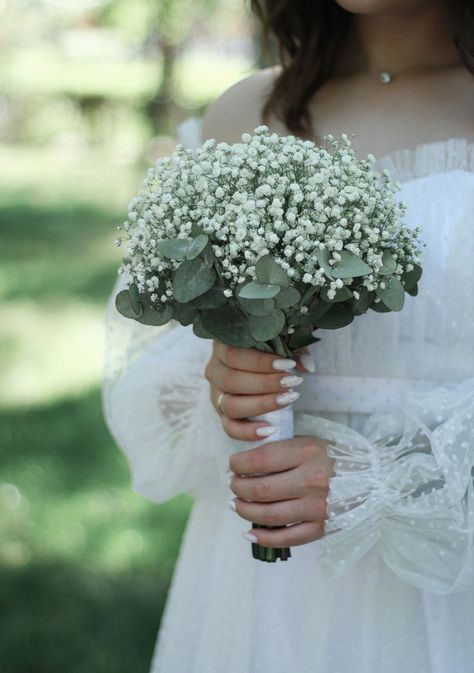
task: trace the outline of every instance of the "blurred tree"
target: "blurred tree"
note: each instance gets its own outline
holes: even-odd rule
[[[177,59],[182,48],[193,30],[205,16],[209,16],[217,4],[217,0],[136,0],[132,3],[128,0],[107,0],[99,13],[100,20],[105,23],[117,25],[133,32],[140,41],[140,48],[145,56],[151,57],[156,56],[161,68],[161,74],[156,92],[147,102],[145,110],[154,134],[172,131],[171,122],[174,110],[173,91]]]

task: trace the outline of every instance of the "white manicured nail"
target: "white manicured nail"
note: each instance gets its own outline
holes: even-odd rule
[[[287,370],[295,367],[296,366],[296,362],[295,360],[287,359],[277,359],[273,361],[272,365],[274,369],[281,370]]]
[[[313,356],[309,353],[304,352],[300,354],[300,361],[304,368],[311,373],[315,373],[315,362]]]
[[[300,395],[299,393],[295,391],[291,391],[291,392],[284,393],[277,395],[276,400],[277,404],[282,405],[290,404],[291,403],[298,399]]]
[[[297,376],[285,376],[280,379],[280,384],[285,387],[289,387],[288,388],[296,386],[300,384],[304,381],[303,377]]]
[[[273,434],[277,431],[277,428],[273,426],[269,425],[270,426],[264,426],[257,428],[255,432],[258,436],[263,437],[269,436]]]
[[[232,481],[233,475],[232,476],[228,478],[228,485],[230,486]]]
[[[258,540],[256,536],[250,533],[246,532],[242,533],[242,534],[244,538],[254,543],[257,543],[258,541]]]
[[[236,506],[235,501],[236,500],[232,499],[228,501],[228,506],[232,511],[236,511]]]
[[[226,474],[227,473],[229,473],[233,472],[232,467],[231,469],[230,465],[227,465],[225,469]]]

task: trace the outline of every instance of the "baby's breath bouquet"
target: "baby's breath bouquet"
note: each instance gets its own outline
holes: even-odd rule
[[[116,307],[121,314],[146,325],[159,326],[173,320],[191,326],[196,335],[239,347],[250,347],[288,357],[317,340],[315,330],[343,328],[369,309],[380,312],[401,311],[406,293],[415,295],[421,274],[418,228],[411,230],[403,224],[405,206],[394,199],[398,187],[387,172],[375,172],[372,155],[362,161],[356,157],[346,134],[337,139],[326,135],[322,148],[292,135],[280,136],[262,125],[233,145],[208,140],[195,152],[178,145],[172,156],[159,159],[149,170],[140,194],[132,199],[118,244],[126,241],[125,257],[119,271],[128,273],[128,287],[116,296]],[[266,440],[285,439],[293,437],[293,418],[287,407],[251,418],[267,420],[280,431]],[[288,548],[271,549],[252,544],[253,557],[265,561],[286,560],[291,554]]]

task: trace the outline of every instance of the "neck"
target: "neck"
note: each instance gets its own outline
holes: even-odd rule
[[[337,68],[338,74],[345,75],[357,73],[373,74],[382,71],[398,72],[409,69],[434,69],[453,66],[461,62],[460,56],[452,38],[453,30],[450,16],[444,2],[424,2],[419,8],[410,11],[380,15],[354,15],[352,29]]]

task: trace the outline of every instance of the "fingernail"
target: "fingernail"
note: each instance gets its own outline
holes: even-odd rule
[[[289,387],[288,388],[296,386],[300,384],[304,381],[303,377],[297,376],[285,376],[280,379],[280,384],[285,387]]]
[[[244,538],[254,543],[256,543],[258,542],[258,538],[254,535],[248,532],[247,532],[242,533],[242,534]]]
[[[291,359],[277,359],[273,361],[272,365],[274,369],[281,370],[285,370],[293,368],[296,366],[296,361]]]
[[[302,353],[301,353],[299,358],[300,362],[303,366],[308,372],[313,373],[315,372],[315,362],[313,357],[310,353],[304,352]]]
[[[284,393],[277,395],[276,400],[277,404],[282,405],[290,404],[291,403],[298,399],[300,395],[299,393],[295,391],[291,391],[291,392]]]
[[[230,465],[227,465],[225,469],[225,472],[228,473],[232,472],[232,467],[231,469]]]
[[[227,482],[230,487],[233,477],[234,476],[232,476],[228,478],[228,482]]]
[[[273,426],[269,425],[270,426],[264,426],[257,428],[255,432],[258,436],[263,437],[269,436],[273,434],[277,431],[277,428]]]
[[[232,511],[236,511],[236,508],[235,499],[232,499],[228,501],[228,506]]]

